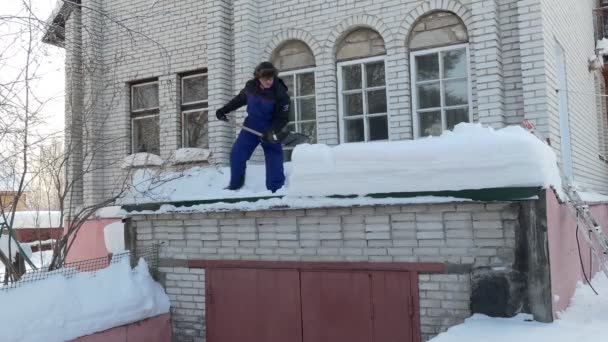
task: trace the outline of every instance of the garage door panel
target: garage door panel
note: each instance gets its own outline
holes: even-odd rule
[[[313,271],[307,272],[302,271],[301,276],[301,283],[303,334],[303,342],[370,342],[372,337],[370,289],[371,282],[369,273],[359,272],[317,272]]]
[[[208,306],[208,342],[265,341],[301,341],[300,293],[299,286],[299,273],[294,270],[223,269],[222,269],[209,270],[208,287],[210,294]]]
[[[413,337],[412,324],[413,308],[411,308],[411,297],[410,274],[403,272],[372,272],[372,300],[374,304],[374,316],[373,323],[374,341],[391,342],[399,342],[410,341]]]

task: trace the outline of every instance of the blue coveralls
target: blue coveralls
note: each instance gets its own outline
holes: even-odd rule
[[[231,102],[233,106],[246,104],[248,114],[243,125],[264,134],[273,127],[284,126],[287,120],[287,113],[289,109],[289,99],[286,88],[281,80],[277,78],[270,89],[261,89],[257,80],[250,80],[241,93]],[[245,130],[241,130],[232,148],[230,157],[231,171],[231,179],[228,187],[238,189],[243,185],[246,169],[246,164],[260,142],[265,155],[266,185],[267,189],[274,192],[282,187],[285,181],[283,162],[283,152],[281,144],[262,141],[261,138]],[[277,125],[277,117],[281,117],[280,121]],[[285,87],[285,89],[277,89],[277,87]]]

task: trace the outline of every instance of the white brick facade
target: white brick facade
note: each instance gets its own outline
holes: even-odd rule
[[[459,16],[468,29],[473,120],[495,127],[521,123],[524,118],[535,123],[540,134],[548,138],[559,156],[561,150],[555,76],[555,40],[566,49],[568,84],[572,92],[568,95],[575,181],[589,190],[608,191],[608,168],[598,157],[603,139],[598,136],[596,102],[591,94],[595,91],[594,74],[587,70],[587,57],[593,54],[592,0],[568,0],[557,6],[549,0],[497,0],[357,1],[351,0],[335,2],[289,0],[280,2],[244,0],[158,1],[150,8],[150,1],[83,0],[83,60],[91,67],[84,72],[85,106],[92,101],[93,120],[89,124],[98,140],[108,142],[104,155],[95,157],[96,173],[84,181],[84,198],[107,196],[112,192],[112,184],[125,173],[116,163],[131,152],[128,82],[152,78],[159,78],[161,137],[161,158],[168,159],[181,144],[181,127],[179,105],[179,73],[208,68],[209,78],[209,145],[216,162],[227,163],[231,145],[237,130],[234,125],[216,121],[213,113],[241,88],[258,62],[269,58],[273,50],[288,39],[299,39],[309,46],[315,58],[317,133],[319,142],[332,145],[339,143],[339,130],[335,49],[341,38],[355,27],[370,27],[378,32],[385,41],[389,138],[393,140],[413,138],[408,39],[412,26],[422,15],[438,10],[450,11]],[[68,62],[81,60],[69,54],[72,50],[67,40]],[[68,21],[68,38],[75,26]],[[235,120],[242,122],[244,113],[242,109]]]

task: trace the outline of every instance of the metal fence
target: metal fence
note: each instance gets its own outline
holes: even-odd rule
[[[129,251],[118,253],[104,257],[73,262],[64,264],[62,268],[50,271],[46,267],[36,270],[26,272],[18,281],[12,281],[4,274],[0,274],[0,291],[17,288],[23,285],[37,282],[46,279],[50,276],[59,274],[66,278],[70,278],[80,273],[89,272],[94,272],[105,268],[113,264],[119,263],[126,258],[130,260],[131,268],[135,266],[141,257],[145,260],[149,268],[151,274],[156,280],[158,271],[158,252],[161,244],[156,244],[140,249],[133,253]]]

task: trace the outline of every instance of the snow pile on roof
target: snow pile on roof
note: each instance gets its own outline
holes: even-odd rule
[[[246,179],[244,187],[238,191],[232,191],[223,189],[229,184],[230,168],[194,167],[181,172],[165,172],[161,173],[155,170],[145,169],[136,170],[133,175],[132,188],[120,201],[120,203],[151,203],[181,201],[193,201],[202,200],[276,196],[285,194],[284,187],[274,194],[267,190],[265,184],[265,169],[263,165],[248,165]],[[285,164],[286,177],[289,176],[289,164]]]
[[[28,228],[56,228],[61,227],[61,211],[17,211],[14,216],[13,229]],[[2,217],[0,217],[0,222],[4,221]],[[10,221],[10,216],[7,215],[9,219]]]
[[[533,316],[525,314],[521,314],[513,318],[492,318],[477,314],[466,320],[463,324],[452,327],[446,332],[439,335],[429,341],[436,342],[483,342],[488,341],[497,342],[532,341],[571,342],[575,341],[594,342],[602,342],[608,340],[606,329],[608,325],[608,280],[604,274],[599,272],[591,283],[598,292],[599,296],[595,295],[589,287],[579,284],[569,308],[561,314],[559,319],[549,324],[530,321]]]
[[[296,147],[293,154],[293,171],[290,178],[289,196],[364,195],[374,193],[450,191],[505,187],[554,187],[561,190],[561,181],[555,155],[551,148],[521,127],[512,126],[497,130],[477,124],[458,124],[453,131],[446,131],[442,136],[405,141],[342,144],[334,147],[323,145],[306,145]]]
[[[582,200],[588,203],[608,203],[608,196],[599,193],[593,192],[587,192],[579,191],[578,193]]]
[[[117,204],[138,204],[194,201],[225,202],[240,202],[236,199],[256,199],[258,203],[206,203],[198,210],[251,210],[278,207],[300,208],[326,206],[381,204],[379,200],[360,197],[349,200],[326,197],[331,195],[360,196],[379,194],[471,190],[506,187],[546,187],[553,186],[560,191],[561,183],[555,155],[551,148],[521,127],[509,127],[498,130],[483,127],[478,124],[458,124],[453,132],[446,131],[442,136],[416,140],[344,144],[333,147],[322,145],[301,145],[295,148],[293,163],[285,163],[286,185],[274,194],[265,188],[265,165],[248,165],[245,186],[237,192],[223,189],[229,183],[230,169],[223,167],[194,167],[184,171],[169,172],[158,169],[142,168],[134,172],[131,189]],[[392,204],[411,203],[406,199],[401,199]],[[446,201],[455,201],[455,198],[442,198]]]
[[[151,278],[146,264],[142,258],[136,268],[131,270],[128,258],[123,257],[121,261],[95,273],[81,273],[68,279],[60,274],[50,275],[47,279],[22,285],[14,289],[0,291],[0,301],[6,310],[0,310],[0,320],[3,326],[1,340],[6,341],[22,342],[33,341],[64,341],[167,313],[170,305],[169,299],[160,285]]]

